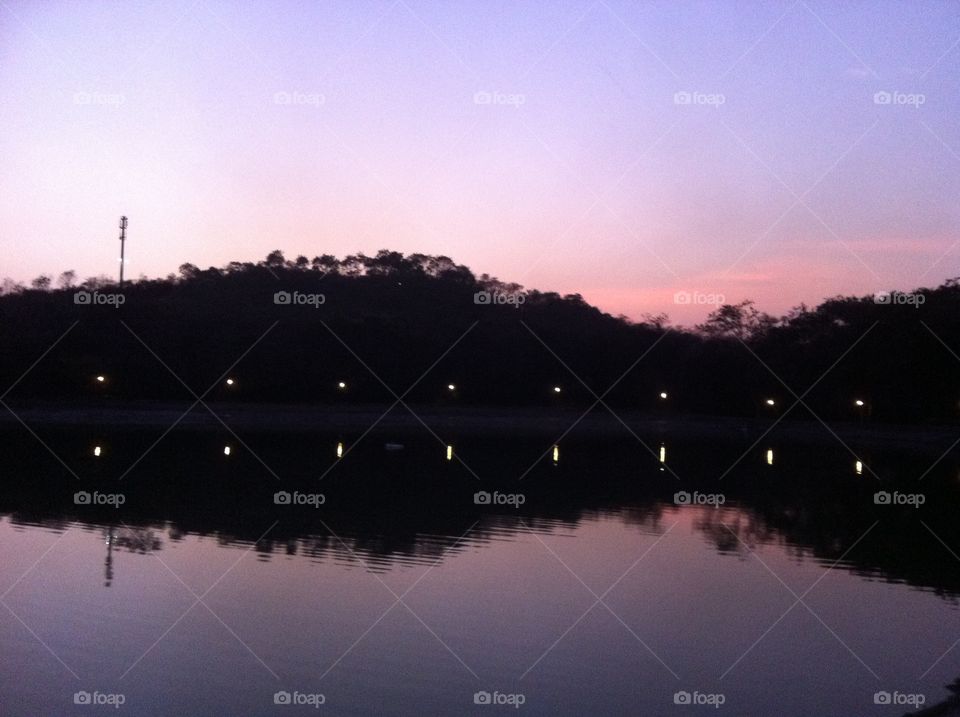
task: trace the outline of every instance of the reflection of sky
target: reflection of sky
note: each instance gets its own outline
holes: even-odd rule
[[[823,575],[826,564],[806,558],[774,538],[758,544],[747,530],[751,517],[733,508],[664,508],[656,523],[606,512],[567,524],[518,524],[514,518],[489,519],[477,528],[489,541],[471,536],[437,562],[396,560],[376,577],[335,541],[322,555],[290,554],[279,544],[267,561],[255,550],[238,560],[249,546],[189,534],[174,540],[163,525],[153,529],[163,546],[152,554],[114,548],[112,587],[102,586],[106,544],[102,530],[73,524],[66,533],[0,521],[0,582],[5,589],[24,576],[4,600],[85,683],[93,682],[106,692],[117,686],[142,705],[179,705],[189,714],[201,704],[251,713],[278,688],[270,669],[301,689],[345,700],[359,715],[382,703],[410,714],[410,704],[431,705],[419,712],[448,713],[471,696],[478,683],[416,617],[422,619],[478,676],[481,684],[527,694],[533,714],[582,714],[591,703],[603,714],[622,713],[629,703],[649,714],[663,713],[675,690],[694,685],[703,692],[721,691],[746,714],[872,714],[872,693],[888,684],[938,700],[957,669],[955,660],[945,659],[920,690],[915,679],[956,637],[943,631],[956,612],[947,599],[900,585],[867,580],[842,568],[828,573],[804,599],[816,616],[797,605],[720,682],[719,678],[792,603]],[[59,706],[78,682],[13,618],[0,621],[0,637],[10,658],[0,676],[4,697],[41,713],[66,713]],[[744,542],[720,557],[708,533],[726,531],[719,523],[741,528]],[[410,587],[405,607],[397,604],[322,680],[318,679],[396,600]],[[181,616],[182,620],[121,680],[116,679]],[[881,679],[880,684],[817,618],[822,619]],[[637,639],[641,638],[680,679],[676,681]],[[217,617],[200,604],[184,616],[196,597],[215,585],[203,599]],[[586,612],[600,594],[615,616],[600,604]],[[47,689],[33,690],[40,675]],[[517,678],[543,656],[521,681]]]
[[[612,313],[666,312],[685,324],[703,317],[709,307],[674,304],[676,291],[719,293],[732,302],[749,296],[774,313],[830,295],[937,284],[957,271],[958,212],[960,153],[957,11],[952,3],[791,4],[607,3],[285,3],[32,3],[14,0],[1,10],[0,227],[8,274],[21,280],[74,267],[81,276],[116,272],[116,218],[130,215],[129,274],[165,275],[186,260],[202,266],[261,258],[278,246],[292,256],[393,249],[447,254],[476,270],[539,288],[578,293]],[[874,104],[878,90],[924,95],[923,106]],[[723,94],[723,105],[674,104],[677,92]],[[474,104],[476,92],[502,93],[491,104]],[[277,92],[291,93],[292,104],[274,104]],[[522,105],[496,104],[521,94]]]

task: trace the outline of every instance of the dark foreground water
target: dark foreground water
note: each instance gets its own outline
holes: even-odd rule
[[[655,436],[600,442],[537,443],[450,438],[451,448],[428,435],[387,447],[383,437],[171,434],[151,448],[160,433],[88,434],[5,434],[0,517],[0,713],[15,715],[131,714],[142,715],[462,715],[466,714],[595,715],[900,715],[945,701],[960,670],[960,520],[957,458],[773,445],[686,444]]]

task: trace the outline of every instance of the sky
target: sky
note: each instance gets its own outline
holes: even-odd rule
[[[475,271],[543,290],[578,294],[611,314],[667,313],[675,324],[695,324],[720,303],[750,299],[774,315],[833,296],[938,285],[960,271],[960,4],[953,2],[589,2],[401,0],[331,2],[180,0],[117,3],[2,0],[0,12],[0,275],[22,280],[72,269],[81,277],[118,272],[118,217],[129,216],[126,276],[165,276],[186,261],[204,267],[261,259],[277,247],[291,257],[393,250],[447,255]]]

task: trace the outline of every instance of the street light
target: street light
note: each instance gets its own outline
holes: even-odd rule
[[[341,382],[338,382],[338,388],[342,390],[346,389],[347,384],[343,381],[339,381]]]
[[[661,393],[659,395],[660,399],[665,400],[669,397],[668,396],[667,392],[660,392]]]
[[[452,392],[456,390],[456,388],[455,384],[451,383],[447,385],[447,389]]]
[[[561,393],[561,387],[559,386],[554,386],[553,388],[553,392],[557,394]]]
[[[769,398],[764,402],[769,406],[775,406],[776,403],[774,399],[770,398]]]
[[[97,376],[96,377],[96,381],[99,383],[104,383],[106,379],[104,375],[99,375]]]
[[[863,407],[865,404],[863,400],[858,399],[854,401],[854,402],[857,407]]]

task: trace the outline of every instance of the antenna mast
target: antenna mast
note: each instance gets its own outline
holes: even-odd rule
[[[124,255],[126,232],[128,221],[127,216],[121,216],[119,224],[120,230],[121,251],[120,262],[120,274],[119,281],[121,288],[124,281]]]

